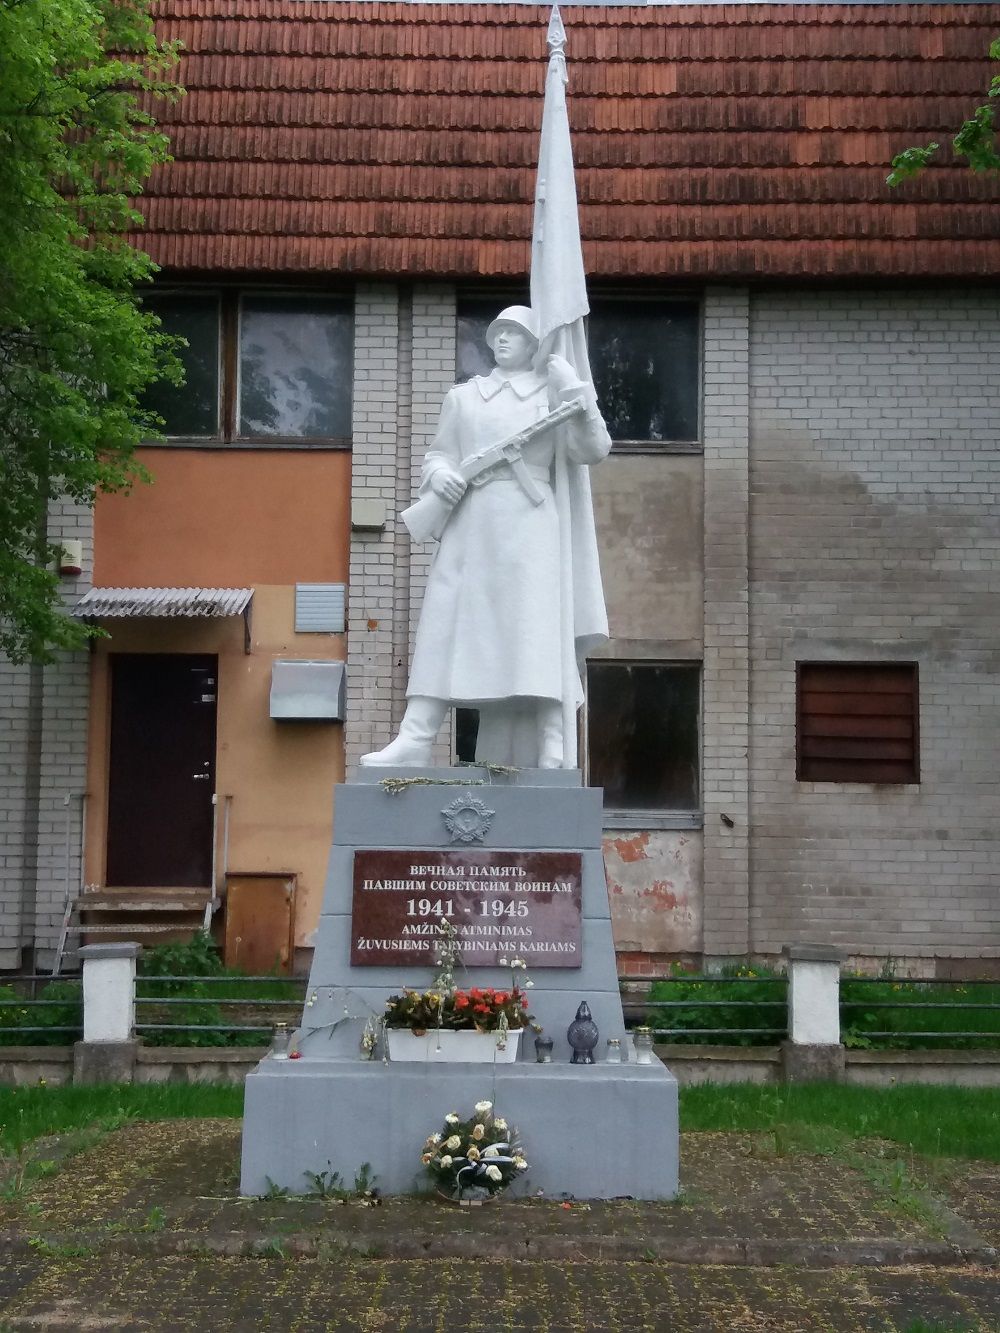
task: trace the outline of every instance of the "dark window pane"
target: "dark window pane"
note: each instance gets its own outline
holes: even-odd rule
[[[351,388],[353,353],[352,310],[345,302],[326,299],[260,296],[243,298],[240,321],[238,433],[242,436],[298,438],[348,438],[351,433]]]
[[[611,810],[695,810],[700,808],[698,722],[700,710],[699,667],[695,664],[597,662],[588,664],[589,784],[604,787],[604,805]]]
[[[698,409],[700,394],[699,356],[700,334],[699,306],[696,302],[654,302],[594,299],[588,322],[588,340],[592,371],[600,405],[613,440],[695,442],[699,437]],[[495,298],[460,298],[457,304],[456,381],[461,382],[491,371],[494,362],[485,342],[486,328],[502,307],[527,298]]]
[[[459,708],[455,710],[455,746],[457,761],[462,762],[474,762],[479,726],[479,711],[475,709]]]
[[[696,303],[658,303],[622,300],[593,302],[588,328],[591,367],[600,407],[613,440],[648,441],[694,441],[698,439],[699,368],[699,311]]]
[[[219,302],[217,296],[160,295],[145,298],[144,304],[160,317],[164,331],[185,338],[189,347],[180,350],[179,356],[185,368],[186,382],[179,388],[163,381],[151,386],[143,398],[144,405],[164,419],[166,435],[177,437],[217,436],[219,431]]]

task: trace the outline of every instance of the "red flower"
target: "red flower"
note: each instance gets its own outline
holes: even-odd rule
[[[469,997],[460,992],[456,994],[455,1001],[455,1007],[459,1009],[467,1007],[470,1003]]]
[[[476,1004],[474,1007],[474,1012],[484,1014],[488,1014],[490,1010],[489,1006],[484,1004]]]
[[[502,1005],[506,1003],[508,999],[508,996],[506,992],[496,992],[494,997],[497,1004]]]
[[[521,995],[520,998],[521,1006],[527,1009],[528,1003],[528,999],[526,995]]]

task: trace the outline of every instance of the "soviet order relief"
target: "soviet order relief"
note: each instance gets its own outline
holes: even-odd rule
[[[566,104],[565,33],[553,9],[532,240],[531,305],[504,308],[487,330],[496,368],[448,392],[414,503],[401,516],[415,542],[436,542],[419,621],[404,713],[397,736],[364,758],[354,780],[336,787],[333,840],[305,1010],[293,1059],[265,1058],[246,1082],[241,1190],[259,1195],[275,1185],[297,1193],[322,1170],[352,1180],[365,1162],[385,1194],[413,1191],[428,1171],[461,1203],[510,1191],[551,1197],[667,1199],[678,1191],[677,1083],[658,1059],[640,1065],[625,1034],[603,859],[602,793],[583,786],[575,752],[582,663],[608,635],[588,472],[611,448],[591,379],[583,322],[588,311]],[[448,709],[456,704],[480,710],[475,767],[431,768],[432,745]],[[600,1032],[616,1058],[594,1057]],[[532,1147],[522,1156],[516,1129]]]

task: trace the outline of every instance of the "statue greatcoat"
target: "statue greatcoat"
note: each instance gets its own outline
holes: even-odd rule
[[[482,485],[471,483],[449,518],[431,566],[419,622],[407,693],[472,706],[503,700],[562,700],[559,521],[553,487],[553,462],[560,433],[568,455],[568,510],[572,527],[574,628],[578,661],[608,633],[586,466],[605,458],[612,445],[589,386],[575,385],[550,395],[548,380],[531,369],[508,375],[496,370],[451,389],[444,402],[437,433],[423,465],[420,494],[426,494],[436,470],[455,467],[465,458],[539,420],[562,400],[584,396],[586,412],[531,441],[522,455],[544,498],[535,505],[507,466],[489,475]],[[583,701],[577,672],[575,705]]]

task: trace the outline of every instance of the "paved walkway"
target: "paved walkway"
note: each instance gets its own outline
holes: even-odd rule
[[[505,1200],[479,1209],[456,1209],[426,1198],[379,1201],[350,1194],[244,1201],[236,1199],[239,1122],[205,1120],[128,1125],[86,1146],[68,1139],[44,1145],[9,1175],[0,1203],[0,1333],[31,1329],[389,1330],[393,1333],[579,1333],[599,1330],[754,1331],[1000,1331],[1000,1272],[993,1247],[1000,1239],[1000,1167],[979,1163],[901,1159],[895,1145],[853,1142],[829,1130],[808,1135],[688,1134],[682,1142],[683,1197],[676,1204],[580,1203],[570,1200]]]

